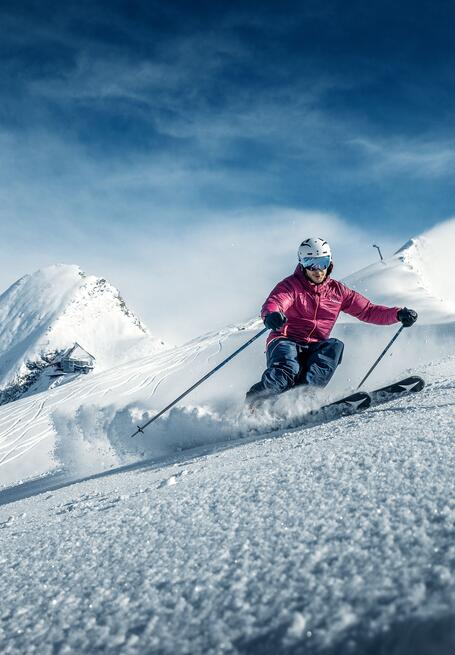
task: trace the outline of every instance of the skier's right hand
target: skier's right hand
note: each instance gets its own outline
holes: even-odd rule
[[[265,316],[264,321],[265,326],[269,329],[275,331],[280,329],[287,321],[286,316],[281,312],[271,312]]]
[[[397,319],[402,323],[404,327],[408,327],[412,326],[415,321],[417,320],[418,316],[417,312],[411,309],[404,307],[397,312]]]

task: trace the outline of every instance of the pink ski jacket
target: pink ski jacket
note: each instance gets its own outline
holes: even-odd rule
[[[390,325],[398,322],[397,313],[400,308],[396,307],[391,308],[371,303],[368,299],[341,283],[328,277],[319,285],[314,284],[307,279],[299,264],[294,273],[277,284],[263,305],[261,315],[263,319],[269,313],[277,311],[283,312],[287,318],[287,322],[280,330],[271,332],[267,339],[267,345],[275,338],[287,338],[298,343],[308,343],[328,339],[340,312],[342,311],[368,323],[383,325]]]

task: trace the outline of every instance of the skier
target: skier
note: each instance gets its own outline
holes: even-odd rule
[[[252,408],[258,402],[298,385],[307,385],[311,387],[326,387],[342,359],[344,344],[337,338],[328,338],[341,310],[365,322],[380,325],[390,325],[400,321],[405,327],[410,327],[417,319],[417,314],[413,309],[375,305],[365,297],[331,277],[333,266],[331,250],[329,244],[321,238],[309,238],[301,243],[298,252],[298,265],[293,274],[277,284],[263,305],[261,315],[265,325],[271,331],[267,339],[266,357],[267,367],[260,381],[252,386],[246,395],[247,404]]]

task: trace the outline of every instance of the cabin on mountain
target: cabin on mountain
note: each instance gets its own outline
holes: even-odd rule
[[[82,373],[86,374],[94,369],[95,357],[92,355],[76,342],[73,346],[67,349],[54,360],[53,363],[56,368],[64,373]]]

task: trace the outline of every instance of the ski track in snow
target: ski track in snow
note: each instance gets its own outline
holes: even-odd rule
[[[220,430],[219,441],[237,437],[250,430],[257,435],[270,432],[272,425],[265,422],[241,424],[233,414],[221,423],[217,414],[177,409],[158,423],[142,442],[138,441],[131,450],[128,436],[139,422],[146,407],[158,411],[174,397],[201,375],[224,356],[223,342],[230,338],[229,352],[247,339],[247,333],[234,328],[205,338],[204,342],[193,341],[185,346],[129,363],[97,375],[90,375],[42,394],[22,399],[0,408],[0,470],[43,442],[49,454],[47,460],[55,459],[53,454],[56,443],[62,453],[61,445],[75,439],[69,435],[70,422],[74,420],[74,428],[80,430],[80,444],[82,449],[92,440],[92,450],[100,448],[99,436],[94,438],[90,431],[91,423],[95,434],[99,434],[100,426],[104,424],[107,430],[104,450],[114,448],[121,459],[113,460],[113,455],[106,454],[106,465],[110,466],[138,458],[142,449],[147,456],[158,457],[178,447],[188,448],[203,442],[207,435],[208,444],[214,441],[214,430]],[[55,416],[68,415],[66,435],[56,433]],[[128,419],[123,407],[127,397],[132,411],[137,407],[139,414]],[[58,460],[52,465],[46,463],[43,455],[43,463],[37,473],[42,474],[59,466]],[[85,410],[79,421],[77,414],[78,408],[98,407],[91,419]],[[69,444],[72,459],[60,463],[71,468],[74,462],[73,445]],[[192,376],[181,379],[181,370],[190,372]],[[9,475],[3,478],[9,485],[13,478]],[[119,451],[117,443],[119,438],[124,440]],[[188,432],[186,443],[183,432]],[[221,379],[219,387],[224,388]]]
[[[52,419],[54,412],[60,409],[70,409],[74,403],[78,406],[88,402],[95,402],[105,399],[129,396],[133,400],[137,396],[138,400],[154,398],[159,388],[173,373],[183,366],[189,366],[198,359],[203,351],[198,343],[191,342],[177,353],[173,350],[126,364],[116,369],[99,374],[88,376],[31,398],[25,398],[4,406],[0,407],[0,465],[8,464],[44,440],[55,436]],[[219,337],[216,336],[217,350],[215,356],[219,350]]]

